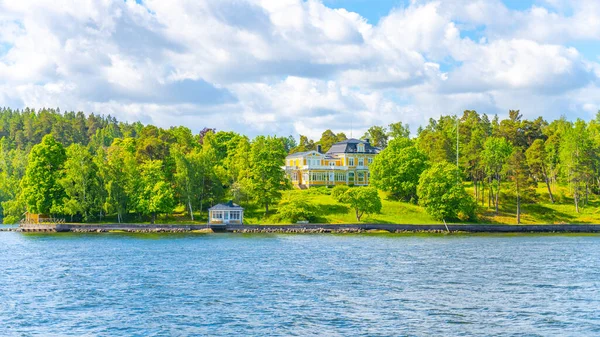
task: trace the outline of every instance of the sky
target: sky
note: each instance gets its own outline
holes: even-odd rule
[[[183,124],[196,132],[207,126],[251,135],[266,134],[282,136],[303,134],[317,140],[326,128],[358,137],[371,125],[386,125],[399,121],[409,124],[413,132],[431,118],[458,114],[467,109],[503,117],[512,109],[519,109],[526,118],[593,118],[600,109],[600,0],[585,0],[209,0],[0,0],[0,106],[19,108],[55,108],[111,115],[123,121],[139,121],[165,127]]]

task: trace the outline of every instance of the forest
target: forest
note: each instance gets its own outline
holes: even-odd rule
[[[287,154],[316,149],[319,144],[324,152],[335,142],[346,139],[346,134],[325,130],[317,141],[301,135],[297,142],[294,137],[258,136],[252,139],[242,134],[207,127],[196,134],[183,125],[166,129],[140,123],[121,122],[112,117],[78,112],[62,112],[58,109],[18,110],[3,107],[0,111],[0,210],[4,223],[17,223],[26,211],[63,217],[73,222],[128,222],[151,221],[179,212],[191,221],[205,221],[207,208],[222,201],[233,200],[250,209],[260,210],[264,217],[275,214],[281,222],[319,219],[319,211],[305,196],[318,192],[293,191],[281,167]],[[381,210],[381,198],[417,205],[437,220],[476,221],[479,214],[501,212],[504,204],[515,209],[516,223],[520,222],[522,205],[545,203],[570,205],[575,214],[587,207],[600,190],[600,111],[595,119],[571,121],[564,117],[553,121],[524,119],[519,110],[511,110],[505,119],[468,110],[457,116],[440,116],[411,134],[408,125],[399,122],[384,126],[371,126],[363,137],[382,150],[371,165],[372,187],[338,188],[322,192],[349,206],[360,222],[362,214],[376,213]]]

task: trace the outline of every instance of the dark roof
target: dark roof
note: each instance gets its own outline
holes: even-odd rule
[[[225,210],[238,209],[242,210],[244,209],[240,206],[236,204],[231,201],[230,201],[226,203],[217,204],[207,210]]]
[[[381,151],[377,148],[372,146],[369,142],[361,140],[355,139],[348,139],[343,141],[336,143],[330,148],[327,154],[350,153],[359,153],[376,154]],[[364,144],[364,152],[357,152],[357,144]]]

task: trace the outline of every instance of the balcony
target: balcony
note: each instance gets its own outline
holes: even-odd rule
[[[365,171],[369,170],[369,166],[339,166],[319,165],[303,165],[299,166],[281,166],[282,170],[288,171],[299,170],[325,170],[332,171],[330,170],[339,171],[346,171],[350,169],[355,170],[365,170]]]

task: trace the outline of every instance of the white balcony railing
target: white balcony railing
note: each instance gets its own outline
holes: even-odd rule
[[[287,171],[288,170],[341,170],[346,171],[349,169],[364,170],[368,170],[368,166],[340,166],[318,165],[303,165],[301,166],[282,166],[282,169]]]

